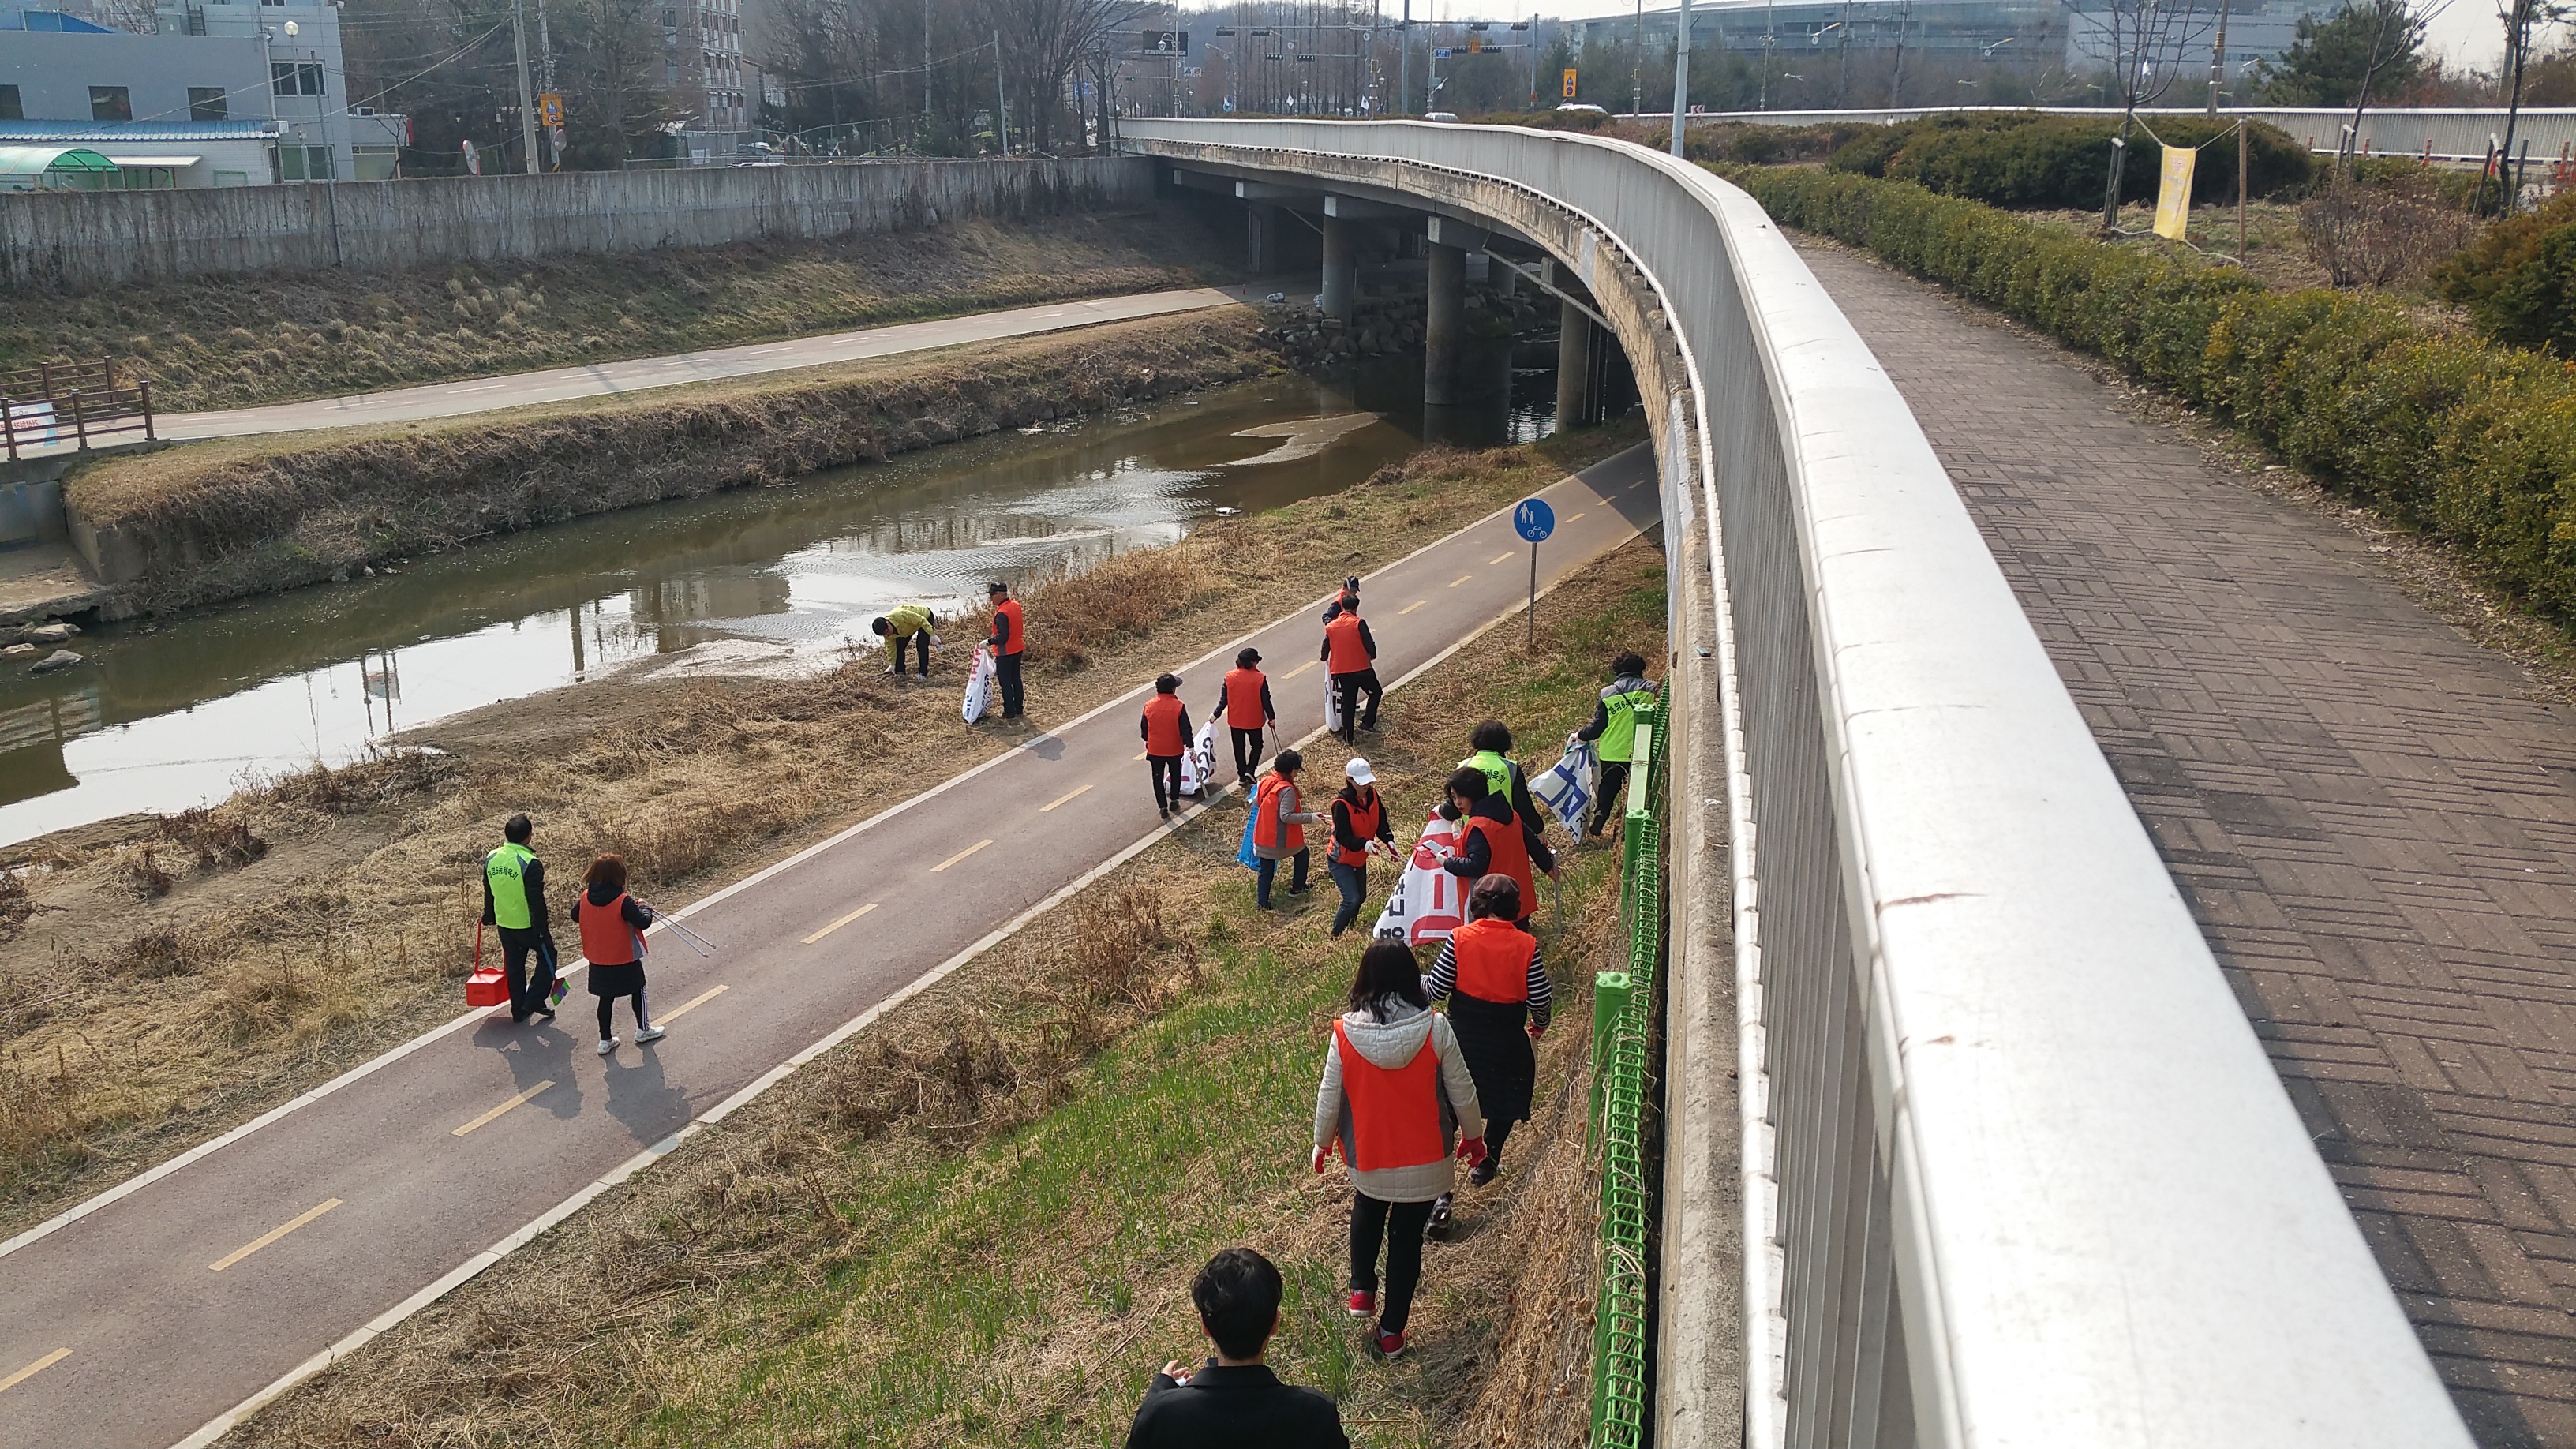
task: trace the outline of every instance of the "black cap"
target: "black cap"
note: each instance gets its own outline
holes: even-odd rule
[[[1247,647],[1239,652],[1237,656],[1237,667],[1250,667],[1257,664],[1263,658],[1256,648]]]
[[[1360,587],[1360,580],[1358,576],[1347,576],[1343,585],[1345,592],[1357,593]]]
[[[987,589],[988,596],[994,594],[1007,592],[1009,587],[1005,582],[996,581],[988,584]]]

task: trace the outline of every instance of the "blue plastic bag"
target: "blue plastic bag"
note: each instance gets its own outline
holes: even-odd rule
[[[1237,857],[1239,863],[1249,869],[1258,871],[1260,860],[1254,845],[1254,829],[1257,812],[1248,812],[1245,826]]]

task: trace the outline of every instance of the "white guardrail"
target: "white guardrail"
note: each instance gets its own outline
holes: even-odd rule
[[[2279,1449],[2466,1449],[2468,1436],[2157,854],[1924,434],[1865,345],[1757,204],[1704,171],[1614,140],[1514,129],[1399,122],[1128,121],[1131,142],[1225,147],[1227,162],[1291,174],[1366,159],[1505,182],[1575,209],[1637,261],[1679,332],[1702,446],[1696,476],[1665,476],[1665,517],[1690,518],[1677,489],[1695,488],[1711,519],[1735,806],[1736,941],[1746,1041],[1747,1444]]]
[[[2503,108],[2389,108],[2365,108],[2360,121],[2359,149],[2372,155],[2481,162],[2505,134],[2507,113]],[[1886,124],[1957,111],[2041,111],[2048,114],[2117,120],[2119,112],[2100,108],[1967,106],[1923,108],[1694,113],[1690,125],[1747,124],[1799,127],[1839,123]],[[2317,153],[2334,153],[2354,119],[2351,108],[2227,107],[2218,113],[2223,120],[2245,119],[2274,126]],[[2536,180],[2543,167],[2576,156],[2576,107],[2525,107],[2514,126],[2516,155],[2527,153]],[[2201,107],[2159,107],[2140,110],[2150,125],[2165,117],[2201,118],[2207,113]],[[1669,112],[1642,116],[1647,125],[1669,125]]]

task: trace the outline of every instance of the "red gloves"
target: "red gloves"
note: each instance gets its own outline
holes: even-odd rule
[[[1459,1160],[1466,1162],[1471,1168],[1481,1165],[1487,1157],[1487,1148],[1482,1136],[1464,1138],[1460,1143],[1456,1154]]]
[[[1530,1023],[1526,1029],[1529,1037],[1533,1043],[1539,1042],[1547,1027],[1536,1023]]]
[[[1314,1172],[1319,1175],[1324,1172],[1327,1160],[1330,1154],[1329,1146],[1318,1146],[1313,1149],[1312,1160],[1312,1167]]]

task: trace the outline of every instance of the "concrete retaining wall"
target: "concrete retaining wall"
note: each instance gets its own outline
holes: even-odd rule
[[[1152,163],[1142,157],[928,161],[413,179],[401,181],[130,192],[25,193],[0,199],[0,291],[48,287],[75,291],[201,275],[339,267],[391,271],[449,262],[705,246],[772,237],[802,238],[899,229],[983,216],[1022,217],[1079,208],[1143,204],[1152,196]]]

